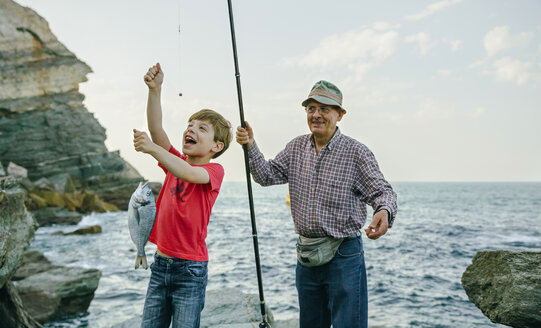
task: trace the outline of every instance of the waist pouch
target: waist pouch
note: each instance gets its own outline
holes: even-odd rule
[[[344,239],[343,238],[337,239],[330,237],[322,237],[310,238],[298,235],[299,237],[296,246],[298,260],[303,266],[310,267],[323,265],[331,261]]]

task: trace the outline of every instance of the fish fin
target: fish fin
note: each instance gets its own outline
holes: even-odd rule
[[[140,220],[139,207],[136,207],[134,212],[136,220],[138,225],[140,224]]]
[[[148,268],[147,259],[146,260],[146,255],[142,257],[142,265],[145,270],[149,269]]]
[[[146,270],[147,268],[148,270],[147,258],[146,260],[146,255],[142,255],[144,256],[137,256],[136,259],[135,265],[135,269],[138,269],[140,265],[141,266]]]

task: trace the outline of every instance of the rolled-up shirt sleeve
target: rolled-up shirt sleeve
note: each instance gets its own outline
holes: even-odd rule
[[[372,152],[367,147],[363,146],[360,150],[357,163],[357,169],[360,175],[360,179],[357,180],[355,187],[362,196],[362,201],[371,206],[375,211],[386,210],[390,213],[389,220],[389,227],[392,227],[397,211],[397,196],[389,183],[385,179],[379,168],[378,164]]]
[[[263,155],[255,142],[248,149],[249,165],[252,176],[255,182],[263,186],[267,186],[279,184],[283,184],[288,182],[288,172],[290,147],[289,145],[283,150],[273,159],[266,161]]]

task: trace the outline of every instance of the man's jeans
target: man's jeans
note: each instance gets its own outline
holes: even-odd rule
[[[367,328],[367,294],[366,271],[361,237],[355,237],[344,240],[333,259],[325,265],[314,267],[305,267],[297,261],[296,276],[296,284],[298,292],[300,311],[300,328],[329,328],[332,323],[333,328]]]
[[[169,327],[171,320],[173,328],[195,328],[200,326],[200,315],[204,305],[207,280],[208,263],[174,258],[168,258],[155,254],[154,258],[154,262],[151,266],[152,271],[149,283],[145,302],[141,327],[147,328],[162,327]]]

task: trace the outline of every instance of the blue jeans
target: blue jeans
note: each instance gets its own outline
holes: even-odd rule
[[[298,293],[300,312],[300,328],[329,328],[332,323],[333,328],[366,328],[368,319],[367,294],[366,272],[362,242],[360,237],[344,239],[332,261],[324,265],[315,267],[305,267],[297,261],[296,274],[296,285]]]
[[[155,254],[154,261],[151,266],[151,275],[146,296],[141,327],[148,328],[169,327],[171,320],[174,328],[196,328],[200,326],[200,315],[204,305],[207,280],[208,263],[174,258],[168,258]]]

